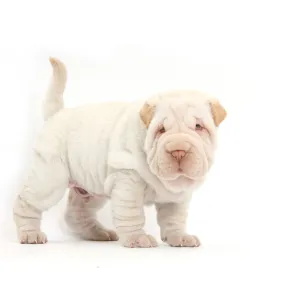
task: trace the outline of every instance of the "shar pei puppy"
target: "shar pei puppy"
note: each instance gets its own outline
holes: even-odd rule
[[[56,58],[49,58],[53,68],[53,74],[44,105],[44,113],[45,123],[34,148],[32,164],[14,207],[14,218],[20,243],[38,244],[47,242],[46,234],[40,230],[42,214],[60,201],[69,187],[70,191],[65,219],[70,228],[82,239],[98,241],[118,241],[126,247],[157,247],[156,239],[143,230],[145,220],[144,205],[155,205],[162,241],[172,246],[195,247],[201,245],[197,236],[187,233],[186,228],[189,204],[194,192],[203,182],[213,163],[216,146],[218,127],[226,116],[226,112],[217,99],[200,91],[174,91],[158,94],[148,99],[129,103],[101,103],[72,108],[63,108],[63,94],[67,79],[66,66]],[[113,222],[116,231],[105,228],[97,219],[96,214],[109,199],[111,203]]]

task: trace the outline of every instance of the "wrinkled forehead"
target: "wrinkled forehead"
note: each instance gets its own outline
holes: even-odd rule
[[[209,105],[210,96],[197,92],[190,92],[180,93],[172,93],[161,96],[152,104],[156,106],[156,111],[155,118],[157,121],[161,121],[167,118],[169,122],[181,121],[188,122],[190,118],[195,118],[200,119],[206,122],[212,122],[212,117]]]

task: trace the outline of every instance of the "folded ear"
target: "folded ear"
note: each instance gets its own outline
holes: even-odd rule
[[[140,116],[146,127],[147,128],[148,128],[152,119],[154,115],[155,106],[150,105],[147,103],[145,103],[141,109],[140,112]]]
[[[213,119],[216,126],[218,127],[221,122],[226,118],[227,114],[226,110],[223,107],[219,102],[220,101],[215,100],[210,102],[210,106],[212,114]]]

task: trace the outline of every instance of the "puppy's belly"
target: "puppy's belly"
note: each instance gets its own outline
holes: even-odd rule
[[[76,178],[76,176],[73,176],[69,181],[69,188],[74,188],[74,190],[80,194],[84,195],[87,194],[90,196],[94,196],[98,197],[99,196],[105,196],[104,193],[104,189],[103,184],[97,181],[97,177],[93,178],[91,178],[85,177],[84,181],[83,178]]]

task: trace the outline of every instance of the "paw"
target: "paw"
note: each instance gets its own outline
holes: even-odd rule
[[[157,243],[154,237],[150,235],[142,234],[134,234],[136,235],[131,235],[124,239],[123,244],[125,247],[134,248],[147,248],[156,247],[157,245]]]
[[[108,230],[103,228],[99,226],[95,226],[95,227],[89,229],[88,232],[86,232],[82,234],[82,238],[86,240],[97,241],[118,241],[119,238],[118,237],[116,233],[112,230]]]
[[[193,235],[189,235],[185,234],[186,235],[170,235],[163,239],[163,240],[171,246],[176,247],[198,247],[200,246],[200,242],[197,236]]]
[[[115,231],[111,230],[106,230],[107,234],[108,233],[110,240],[111,241],[118,241],[119,239],[119,238]]]
[[[47,238],[46,234],[40,231],[36,230],[31,230],[29,231],[21,231],[19,235],[19,239],[21,244],[43,244],[47,243]]]

